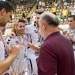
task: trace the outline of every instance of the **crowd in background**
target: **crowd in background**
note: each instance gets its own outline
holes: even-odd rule
[[[20,8],[21,10],[18,10],[16,14],[18,14],[17,13],[22,15],[20,20],[20,18],[17,19],[14,15],[12,19],[12,13],[13,11],[12,6],[8,5],[12,8],[10,8],[11,11],[8,16],[8,13],[9,11],[6,12],[5,9],[7,10],[8,9],[7,7],[8,3],[7,5],[3,5],[2,3],[3,7],[1,5],[0,14],[0,27],[1,31],[0,40],[0,44],[2,45],[0,50],[2,51],[2,56],[1,61],[8,57],[6,60],[9,59],[12,52],[13,52],[14,57],[12,61],[11,59],[10,65],[7,65],[7,68],[5,66],[5,69],[0,72],[1,75],[6,69],[9,71],[4,72],[7,74],[12,75],[10,74],[15,75],[13,74],[20,75],[18,74],[24,75],[26,71],[28,74],[29,75],[51,75],[49,74],[56,75],[69,75],[67,74],[72,75],[70,74],[74,75],[74,71],[75,47],[75,14],[74,10],[75,8],[75,4],[69,3],[64,0],[63,2],[43,2],[39,1],[39,5],[37,6],[36,4],[36,6],[37,9],[30,15],[32,16],[26,17],[25,12],[21,13],[22,9],[21,9],[18,5],[16,9],[18,9]],[[60,27],[58,27],[60,23],[58,22],[62,20],[63,20],[63,24],[66,21],[68,25],[68,27],[66,30]],[[5,36],[5,25],[10,25],[12,23],[12,25],[10,28],[11,32],[8,36],[8,32]],[[20,48],[13,47],[14,50],[15,48],[14,53],[13,51],[9,53],[9,51],[7,50],[3,50],[9,47],[11,51],[11,49],[13,45],[20,45]],[[11,20],[9,21],[9,17],[9,15]],[[15,49],[17,51],[15,55]],[[20,53],[18,50],[18,49],[20,49]],[[59,32],[62,31],[62,34]],[[2,36],[3,34],[3,38],[2,40]],[[25,9],[28,10],[28,8]],[[8,26],[6,26],[7,29]],[[32,21],[30,20],[33,19]],[[10,62],[6,63],[7,64]],[[1,52],[0,54],[1,56]],[[64,63],[63,61],[64,59]],[[63,68],[63,72],[62,70]],[[5,19],[6,18],[8,19]],[[44,62],[45,61],[47,62]]]

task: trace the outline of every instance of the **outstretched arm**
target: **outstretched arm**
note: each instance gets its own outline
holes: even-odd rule
[[[16,46],[12,46],[10,50],[10,56],[5,60],[0,62],[0,75],[1,75],[9,68],[13,61],[15,59],[19,52],[20,48],[18,45]]]
[[[66,35],[67,31],[62,28],[58,27],[58,30],[62,31],[63,35]]]
[[[29,47],[35,51],[36,52],[40,52],[40,47],[37,46],[31,43],[28,43]]]

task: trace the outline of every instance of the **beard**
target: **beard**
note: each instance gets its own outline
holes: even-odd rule
[[[6,23],[0,23],[0,27],[5,27]]]
[[[2,32],[3,35],[5,31],[5,25],[7,24],[4,23],[0,23],[0,29]]]

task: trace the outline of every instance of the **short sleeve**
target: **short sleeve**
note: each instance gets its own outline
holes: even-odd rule
[[[56,55],[52,49],[50,47],[46,46],[45,47],[41,47],[40,54],[38,61],[38,63],[39,73],[40,71],[44,74],[42,75],[55,75],[57,72],[57,59]]]

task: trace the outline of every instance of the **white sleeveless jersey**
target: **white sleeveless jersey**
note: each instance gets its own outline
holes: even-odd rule
[[[25,45],[27,49],[27,35],[23,34],[25,35],[21,36],[17,37],[19,36],[14,37],[16,38],[8,37],[5,42],[8,43],[6,44],[10,46],[19,44],[19,42],[21,42],[25,44]]]
[[[27,35],[23,34],[25,35],[18,37],[17,36],[14,38],[8,37],[6,40],[7,45],[10,46],[19,44],[19,42],[21,42],[25,45],[21,46],[21,49],[18,55],[14,61],[13,64],[14,69],[13,67],[14,71],[16,71],[17,74],[22,71],[24,70],[24,72],[27,66],[27,61],[25,57],[27,56]]]
[[[38,46],[40,46],[40,37],[38,33],[38,28],[33,24],[29,25],[28,24],[25,28],[25,32],[28,36],[28,42],[30,42],[35,45]],[[35,55],[35,51],[30,48],[28,50],[33,54]]]
[[[33,50],[30,48],[28,48],[27,53],[27,57],[28,61],[27,59],[28,69],[28,74],[26,75],[38,75],[38,72],[36,59],[38,58],[39,54],[40,53],[37,53]],[[30,42],[35,45],[38,46],[40,46],[40,38],[38,32],[38,28],[33,24],[29,25],[28,24],[25,28],[25,32],[28,36],[28,42]]]
[[[5,50],[4,45],[0,36],[0,61],[4,60],[5,58]]]
[[[27,48],[27,35],[24,34],[23,36],[18,36],[20,37],[16,36],[15,38],[8,37],[6,40],[7,45],[10,46],[19,44],[19,42],[23,43],[24,48],[25,46],[24,50],[25,48],[25,53],[28,53],[26,52]]]
[[[71,30],[69,27],[67,30],[67,34],[65,35],[68,39],[69,34],[73,33],[73,35],[74,35],[72,39],[74,42],[74,44],[72,44],[74,51],[75,49],[75,29]]]
[[[6,60],[5,59],[5,52],[6,48],[5,47],[5,43],[1,35],[0,38],[0,47],[1,45],[0,50],[0,61]],[[2,74],[3,75],[7,74],[5,73],[10,74],[9,70],[10,72],[10,69],[8,68],[9,69]]]

